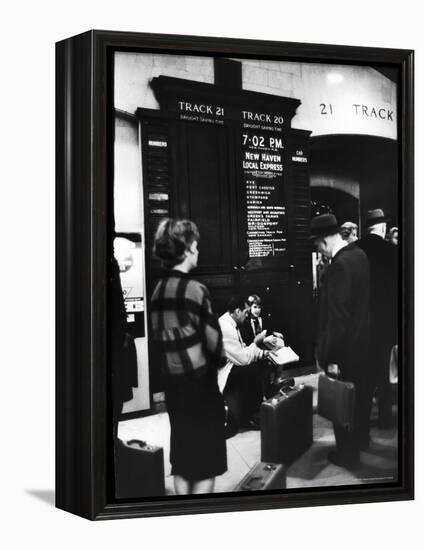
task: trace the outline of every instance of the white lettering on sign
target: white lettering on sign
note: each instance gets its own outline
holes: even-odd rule
[[[294,162],[307,163],[308,161],[309,160],[305,157],[301,156],[292,156],[292,161]]]
[[[242,111],[243,120],[247,120],[249,121],[266,123],[279,124],[284,124],[284,117],[280,115],[273,115],[266,113],[259,113],[248,111]]]
[[[193,103],[184,101],[179,101],[178,103],[180,111],[195,113],[206,115],[224,116],[224,108],[221,106],[214,106],[210,105]]]
[[[168,193],[161,193],[158,192],[154,193],[149,193],[149,198],[150,200],[163,201],[167,201],[169,200],[169,196]]]
[[[393,110],[389,110],[385,108],[378,108],[371,106],[360,104],[352,104],[353,107],[357,116],[363,116],[361,117],[380,119],[384,120],[393,121]]]
[[[259,160],[259,153],[253,153],[246,151],[245,154],[246,159],[251,160]]]
[[[262,160],[266,161],[281,162],[281,156],[277,154],[272,154],[262,153],[261,156]]]
[[[151,214],[156,215],[168,215],[169,213],[170,212],[166,209],[156,208],[151,208],[150,211]]]
[[[142,299],[138,298],[132,298],[134,299],[129,299],[125,300],[125,308],[127,313],[131,313],[140,312],[144,311],[143,303]]]
[[[164,141],[150,140],[149,139],[148,144],[149,146],[160,147],[167,147],[167,142]]]

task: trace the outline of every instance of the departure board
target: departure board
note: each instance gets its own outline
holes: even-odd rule
[[[284,179],[284,138],[279,126],[274,127],[244,123],[242,127],[242,162],[243,184],[245,191],[247,214],[247,232],[248,254],[249,258],[277,257],[283,255],[286,250],[287,236],[286,210],[283,187]]]

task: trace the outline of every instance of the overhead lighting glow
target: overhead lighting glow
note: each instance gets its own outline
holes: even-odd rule
[[[332,72],[327,74],[327,79],[330,84],[338,84],[344,81],[344,76],[340,73],[334,72]]]

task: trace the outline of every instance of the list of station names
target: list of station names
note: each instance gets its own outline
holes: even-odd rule
[[[286,209],[283,194],[283,175],[284,171],[283,160],[284,143],[280,127],[268,126],[261,124],[243,123],[242,128],[242,156],[243,180],[246,196],[247,218],[247,231],[248,253],[250,258],[278,257],[284,254],[286,250]]]

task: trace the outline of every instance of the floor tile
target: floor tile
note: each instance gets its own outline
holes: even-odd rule
[[[287,468],[287,488],[336,486],[391,481],[396,480],[398,455],[397,450],[397,429],[383,430],[373,427],[371,431],[371,440],[370,448],[361,454],[361,466],[353,472],[329,463],[327,457],[328,453],[335,448],[335,442],[332,423],[314,413],[313,420],[314,441],[312,447]],[[237,484],[260,459],[260,431],[243,431],[227,441],[227,455],[228,471],[216,478],[215,492],[232,492]],[[118,435],[122,440],[137,439],[144,440],[153,445],[158,445],[164,448],[164,461],[166,494],[170,495],[174,494],[173,480],[169,458],[170,424],[166,412],[140,418],[120,422]],[[301,382],[312,386],[316,395],[317,375],[308,375],[302,378]]]

